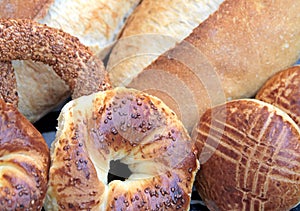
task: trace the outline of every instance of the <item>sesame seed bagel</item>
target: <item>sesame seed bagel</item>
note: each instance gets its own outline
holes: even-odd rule
[[[190,205],[190,199],[195,175],[199,167],[197,156],[197,151],[186,130],[173,112],[163,102],[156,98],[137,90],[120,88],[96,93],[73,100],[64,106],[59,117],[57,136],[51,147],[51,157],[52,163],[50,170],[49,186],[44,209],[51,210],[157,210],[188,210]],[[109,163],[114,160],[118,160],[122,163],[126,164],[132,173],[125,181],[115,180],[108,183]]]
[[[6,102],[10,103],[17,107],[18,103],[18,95],[16,82],[16,78],[14,72],[13,66],[12,66],[11,62],[0,62],[0,79],[1,77],[0,84],[0,98],[3,98],[5,101]]]
[[[73,97],[75,98],[79,96],[93,93],[93,92],[106,89],[109,85],[108,80],[102,61],[96,58],[90,50],[79,41],[76,37],[57,29],[52,28],[42,24],[37,23],[31,20],[21,19],[0,19],[0,62],[9,62],[13,60],[30,60],[42,62],[52,67],[57,74],[63,79],[70,88]],[[0,66],[5,66],[2,63]]]

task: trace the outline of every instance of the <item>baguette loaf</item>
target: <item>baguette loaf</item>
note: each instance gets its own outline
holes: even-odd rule
[[[300,1],[284,0],[265,1],[261,0],[225,0],[220,6],[218,10],[202,23],[182,42],[172,49],[162,55],[132,80],[128,87],[144,90],[163,99],[180,117],[190,132],[203,112],[209,107],[227,100],[245,97],[252,97],[267,79],[275,73],[295,63],[299,57],[300,47]]]
[[[109,1],[101,0],[92,0],[88,1],[80,0],[57,0],[52,1],[48,11],[44,9],[40,9],[39,15],[30,14],[34,6],[29,8],[20,6],[24,5],[23,1],[21,5],[18,1],[10,1],[10,5],[18,8],[19,13],[9,13],[9,17],[20,17],[33,18],[34,20],[52,27],[61,29],[70,34],[79,38],[80,42],[87,46],[102,60],[108,51],[111,44],[116,38],[124,23],[124,21],[141,0],[113,0]],[[28,60],[24,61],[17,60],[12,62],[16,73],[17,87],[19,98],[18,108],[27,118],[34,122],[40,118],[67,98],[70,94],[69,88],[52,69],[52,68],[44,64]],[[35,10],[38,10],[38,6],[46,5],[45,1],[40,1],[40,5],[35,1],[28,1],[32,5],[36,4]],[[9,11],[8,5],[2,5],[0,14]]]
[[[114,86],[125,86],[140,72],[161,54],[175,46],[176,43],[182,40],[191,33],[193,29],[197,26],[213,12],[217,9],[219,5],[223,0],[188,0],[184,1],[180,0],[144,0],[129,17],[119,37],[118,41],[114,47],[108,61],[107,69],[110,75],[111,81]]]

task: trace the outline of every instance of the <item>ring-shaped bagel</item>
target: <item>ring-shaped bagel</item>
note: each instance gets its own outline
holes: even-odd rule
[[[0,61],[5,62],[9,62],[13,60],[30,60],[42,62],[54,68],[53,69],[69,86],[74,98],[78,97],[78,96],[90,94],[96,91],[103,90],[109,87],[108,78],[101,60],[97,59],[87,47],[80,43],[79,39],[69,34],[57,29],[49,27],[43,24],[40,24],[31,20],[23,19],[0,19]]]
[[[199,167],[196,148],[186,130],[173,112],[161,101],[154,97],[137,90],[122,88],[114,89],[96,93],[78,98],[70,102],[63,108],[59,117],[58,129],[56,139],[52,144],[51,155],[51,162],[49,184],[45,205],[46,210],[60,210],[64,209],[71,210],[189,210],[190,200],[195,174]],[[127,165],[132,173],[126,181],[114,180],[108,184],[107,178],[111,160],[119,160]]]
[[[46,193],[48,178],[48,172],[50,164],[50,154],[48,146],[40,133],[13,105],[0,100],[0,184],[0,210],[41,210],[42,208]]]

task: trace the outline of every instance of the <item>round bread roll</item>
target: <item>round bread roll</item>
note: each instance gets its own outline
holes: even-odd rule
[[[0,210],[41,210],[42,208],[46,193],[47,187],[49,166],[50,164],[50,155],[48,146],[40,133],[35,128],[13,105],[6,103],[0,99],[0,167]]]
[[[193,132],[192,138],[196,141],[196,145],[199,151],[199,158],[201,165],[201,169],[196,176],[196,180],[195,185],[201,197],[210,210],[269,210],[276,211],[289,210],[295,206],[300,202],[300,130],[296,123],[284,112],[278,108],[270,104],[254,99],[243,99],[236,100],[214,107],[203,114],[197,128]]]
[[[197,151],[186,130],[173,112],[160,100],[142,92],[131,89],[117,88],[115,89],[96,93],[73,100],[64,106],[59,117],[57,136],[51,147],[51,162],[49,184],[45,205],[46,210],[70,209],[75,210],[188,210],[190,205],[190,199],[195,175],[199,167],[197,156]],[[114,160],[118,160],[122,163],[126,164],[132,173],[126,181],[114,180],[110,182],[107,179],[110,167],[110,163]]]
[[[72,93],[73,98],[83,95],[87,95],[99,90],[103,90],[109,87],[108,79],[102,61],[96,58],[93,53],[76,38],[64,32],[30,20],[22,19],[0,19],[0,61],[3,63],[0,63],[1,69],[8,68],[7,72],[13,76],[7,77],[11,80],[3,82],[8,88],[2,87],[0,89],[6,89],[15,90],[15,80],[14,73],[11,69],[11,67],[6,63],[12,60],[32,60],[42,62],[51,66],[57,74],[69,87]],[[5,99],[12,94],[4,94],[1,96]],[[39,75],[35,75],[36,81]],[[33,97],[38,99],[39,95]],[[41,88],[43,88],[43,83],[41,83]],[[9,88],[11,85],[14,88]],[[19,108],[22,112],[22,107]],[[47,81],[51,83],[53,81]],[[55,86],[55,83],[51,85]]]
[[[267,102],[276,106],[284,111],[300,126],[300,66],[298,65],[286,69],[278,73],[269,79],[263,86],[259,91],[256,96],[257,99]]]

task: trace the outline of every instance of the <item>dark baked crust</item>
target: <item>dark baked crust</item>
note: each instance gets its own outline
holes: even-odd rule
[[[300,200],[300,166],[298,161],[300,160],[300,131],[296,124],[289,116],[279,109],[269,104],[256,100],[236,100],[213,108],[204,113],[199,124],[192,137],[196,140],[196,144],[200,154],[201,170],[197,173],[195,185],[200,195],[210,210],[289,210],[298,204]],[[206,155],[211,155],[208,160]]]
[[[52,163],[47,200],[45,206],[48,210],[63,208],[78,210],[84,209],[123,210],[188,210],[194,177],[198,169],[197,151],[187,132],[177,118],[175,114],[158,99],[138,91],[122,88],[118,88],[77,99],[64,107],[59,118],[58,136],[52,146]],[[125,182],[113,181],[108,184],[106,180],[110,161],[119,159],[129,167],[132,172],[131,177]]]
[[[30,60],[39,61],[52,66],[54,70],[69,86],[73,93],[73,97],[90,94],[97,91],[106,89],[109,85],[102,61],[98,60],[89,49],[85,46],[76,38],[60,30],[48,27],[30,20],[16,19],[0,19],[0,61],[4,61],[8,62],[12,60]]]
[[[278,73],[269,79],[259,91],[256,96],[257,99],[267,102],[276,106],[284,111],[300,126],[300,66],[293,66]]]
[[[3,100],[0,100],[0,164],[1,168],[0,173],[0,210],[41,210],[46,193],[47,187],[49,164],[50,166],[50,155],[48,147],[42,136],[26,118],[18,112],[16,108],[10,104],[6,104]]]

